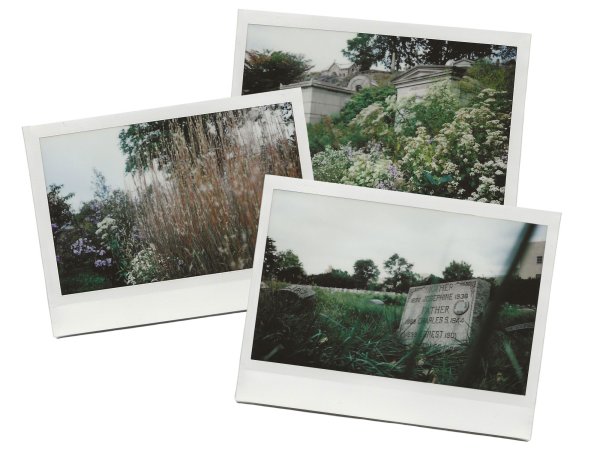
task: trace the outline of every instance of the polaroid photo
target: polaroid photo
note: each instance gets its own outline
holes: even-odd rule
[[[561,214],[336,184],[266,176],[236,395],[237,402],[265,405],[521,439],[530,439],[559,223]]]
[[[298,89],[149,110],[24,128],[24,132],[53,333],[58,337],[246,310],[264,174],[312,178],[301,94]]]
[[[298,88],[302,90],[312,164],[315,180],[497,204],[516,205],[530,38],[527,34],[251,11],[241,10],[238,19],[232,94],[239,95]]]

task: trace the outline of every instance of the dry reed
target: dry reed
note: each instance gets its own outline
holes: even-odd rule
[[[164,156],[165,165],[152,164],[144,169],[141,161],[133,176],[137,222],[144,240],[149,243],[156,257],[154,263],[160,266],[163,280],[251,268],[257,230],[264,175],[271,174],[294,177],[302,177],[295,135],[289,131],[289,124],[283,119],[284,109],[266,106],[197,116],[169,121],[166,136],[161,139],[161,151]]]

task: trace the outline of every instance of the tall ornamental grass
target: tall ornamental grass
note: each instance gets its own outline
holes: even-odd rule
[[[212,117],[198,116],[170,121],[167,132],[160,144],[164,153],[160,167],[155,163],[146,166],[139,160],[139,170],[132,171],[135,211],[140,232],[149,247],[137,264],[141,274],[147,269],[155,279],[167,279],[251,268],[257,230],[264,174],[301,177],[301,172],[295,135],[278,111],[265,107],[217,113]]]

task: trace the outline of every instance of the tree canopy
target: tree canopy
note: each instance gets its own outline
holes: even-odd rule
[[[265,51],[250,50],[246,52],[242,88],[243,94],[248,94],[278,90],[281,84],[289,84],[300,81],[309,70],[313,68],[309,59],[306,59],[304,55],[280,51],[263,50]]]
[[[354,275],[353,276],[359,286],[363,289],[368,289],[369,283],[376,282],[380,274],[380,272],[377,266],[372,259],[360,259],[355,262],[353,267],[354,271]]]
[[[470,264],[463,261],[458,262],[453,260],[443,271],[443,277],[445,282],[468,280],[473,278],[473,272]]]
[[[475,60],[486,57],[507,61],[516,58],[516,48],[512,47],[496,45],[409,37],[371,34],[359,33],[355,38],[348,40],[346,48],[342,50],[343,55],[360,66],[361,70],[369,70],[373,65],[381,64],[388,70],[396,71],[409,68],[421,64],[428,64],[443,65],[449,60],[454,60],[466,58]]]
[[[69,203],[67,202],[75,195],[72,193],[62,194],[63,185],[50,184],[47,195],[50,215],[53,230],[55,231],[61,228],[72,220],[73,214]]]
[[[267,278],[273,278],[276,273],[277,265],[278,261],[277,248],[273,239],[268,236],[266,240],[265,253],[263,263],[263,276]]]
[[[302,263],[297,255],[291,250],[285,250],[277,253],[277,271],[278,279],[292,283],[300,283],[305,279],[306,275]]]
[[[418,278],[416,274],[412,272],[413,264],[408,262],[405,258],[401,257],[396,253],[384,262],[384,267],[389,276],[385,279],[384,283],[387,288],[395,292],[407,292],[409,288],[415,284]]]

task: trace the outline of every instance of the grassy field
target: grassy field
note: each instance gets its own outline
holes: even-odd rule
[[[282,285],[275,284],[261,290],[252,353],[252,358],[274,362],[449,385],[456,385],[467,356],[468,346],[449,348],[422,345],[415,347],[403,344],[395,332],[399,325],[405,298],[403,294],[377,293],[370,294],[339,292],[316,288],[316,301],[301,304],[282,298],[276,290]],[[518,394],[525,394],[533,330],[505,331],[506,327],[516,324],[535,321],[535,310],[504,305],[484,357],[479,361],[478,375],[469,387]],[[386,302],[384,306],[370,304],[369,299],[377,298]]]

